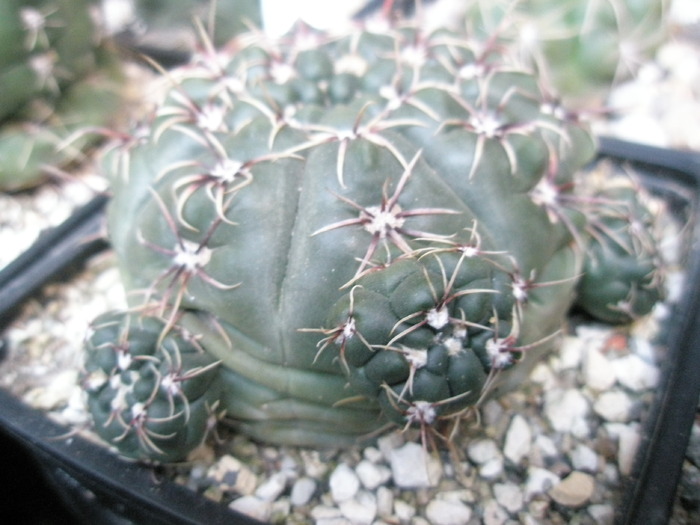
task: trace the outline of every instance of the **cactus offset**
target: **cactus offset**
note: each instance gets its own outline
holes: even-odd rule
[[[381,35],[363,31],[337,38],[300,27],[279,42],[258,35],[244,35],[217,54],[199,56],[196,62],[169,73],[174,84],[148,124],[140,124],[131,139],[114,144],[104,160],[114,194],[109,210],[109,231],[133,308],[125,322],[160,323],[159,345],[174,334],[196,334],[196,344],[217,363],[216,395],[186,411],[190,420],[203,421],[207,405],[216,405],[239,430],[264,441],[319,446],[349,444],[390,424],[419,426],[426,440],[453,435],[461,419],[488,396],[517,383],[556,340],[569,307],[574,303],[589,252],[609,229],[595,226],[629,217],[607,212],[615,198],[595,198],[579,188],[577,172],[594,154],[594,141],[582,125],[551,110],[533,75],[501,60],[496,50],[444,30],[428,35],[413,27],[399,27]],[[88,392],[98,431],[126,455],[165,461],[178,456],[165,441],[174,429],[150,433],[148,447],[120,446],[135,429],[126,423],[134,410],[112,385],[125,375],[104,352],[129,352],[129,347],[98,334],[87,341],[87,371],[102,368],[101,381],[91,380]],[[645,259],[639,270],[619,274],[619,279],[636,280],[620,291],[616,287],[596,310],[615,309],[631,290],[651,286]],[[128,340],[138,349],[147,344],[137,331]],[[596,264],[605,265],[607,249],[595,251]],[[163,398],[151,379],[148,399]],[[181,420],[183,408],[170,406],[170,418]],[[631,252],[624,265],[635,269],[638,252]],[[119,433],[102,421],[122,421]],[[185,457],[189,448],[183,444],[178,457]]]

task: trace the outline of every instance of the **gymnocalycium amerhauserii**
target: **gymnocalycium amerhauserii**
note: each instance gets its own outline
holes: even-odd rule
[[[533,74],[501,59],[497,47],[443,30],[429,34],[409,25],[381,32],[359,31],[343,36],[328,35],[300,26],[277,42],[255,32],[238,37],[222,50],[207,48],[187,65],[167,73],[171,86],[149,121],[138,124],[130,138],[112,144],[103,161],[114,192],[108,215],[110,237],[129,297],[130,311],[106,313],[96,319],[87,338],[84,383],[97,431],[125,456],[164,462],[183,459],[222,418],[253,438],[269,442],[317,447],[346,445],[391,426],[416,426],[428,441],[450,440],[484,399],[521,382],[543,353],[555,345],[572,304],[600,318],[623,322],[648,312],[660,295],[656,254],[647,224],[652,218],[637,201],[637,191],[590,187],[580,169],[594,156],[595,142],[583,123],[569,113],[554,111]]]

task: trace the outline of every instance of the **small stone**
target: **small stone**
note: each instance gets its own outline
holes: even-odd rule
[[[339,503],[353,498],[359,489],[360,485],[360,481],[355,473],[350,467],[345,464],[339,464],[330,476],[329,485],[333,502]]]
[[[466,525],[470,520],[472,513],[471,509],[462,503],[455,501],[450,501],[434,499],[427,505],[425,510],[426,516],[430,523],[434,525]]]
[[[562,391],[560,388],[546,392],[545,397],[545,414],[553,429],[560,432],[569,432],[578,425],[588,415],[589,409],[589,403],[583,394],[578,389],[570,389]]]
[[[487,462],[495,458],[499,458],[501,454],[496,441],[491,439],[479,439],[469,443],[467,450],[467,454],[470,460],[479,465]]]
[[[554,457],[558,455],[559,451],[556,445],[553,440],[549,437],[543,434],[538,434],[534,441],[534,445],[540,452],[544,457]]]
[[[304,473],[308,476],[315,479],[320,479],[325,476],[329,468],[328,463],[322,460],[318,451],[312,450],[302,450],[300,453]]]
[[[557,475],[546,469],[535,467],[529,467],[527,474],[527,478],[525,486],[525,500],[529,501],[534,495],[544,493],[551,489],[554,486],[559,483],[560,479]]]
[[[658,384],[659,378],[659,369],[645,361],[637,355],[633,354],[614,360],[611,364],[618,381],[623,386],[633,391],[638,392],[654,388]]]
[[[496,426],[503,420],[505,412],[504,407],[497,401],[493,399],[489,399],[483,406],[481,413],[482,420],[485,426]]]
[[[598,468],[598,454],[589,447],[582,444],[578,444],[571,453],[570,455],[572,466],[577,470],[592,472],[596,472]]]
[[[302,477],[297,480],[292,487],[290,498],[293,506],[302,506],[308,503],[316,490],[317,484],[314,479],[307,477]]]
[[[515,464],[519,464],[523,458],[527,456],[530,450],[532,438],[532,432],[525,418],[519,415],[515,415],[512,419],[505,438],[504,453],[505,457]]]
[[[231,509],[263,522],[267,522],[271,516],[272,505],[270,502],[261,500],[254,496],[242,496],[232,502],[229,506]]]
[[[311,517],[315,520],[327,520],[337,518],[342,518],[342,514],[339,508],[327,505],[317,505],[310,511]]]
[[[377,515],[382,518],[385,518],[391,516],[394,505],[394,496],[392,490],[384,486],[380,486],[376,491],[377,509]]]
[[[612,525],[614,521],[615,508],[611,505],[605,504],[595,504],[587,507],[587,511],[596,524],[601,525]]]
[[[483,525],[504,525],[509,518],[508,513],[494,500],[490,500],[484,505],[482,521],[483,521]]]
[[[639,429],[634,426],[626,426],[620,429],[618,436],[618,454],[617,458],[619,471],[622,475],[626,476],[631,474],[639,445],[641,440]]]
[[[224,455],[208,470],[207,477],[217,483],[222,491],[228,491],[247,496],[254,494],[258,481],[256,475],[247,467],[234,457],[230,455]]]
[[[425,450],[420,444],[410,442],[399,448],[392,450],[390,456],[390,464],[394,483],[401,488],[425,488],[434,486],[440,481],[442,470],[439,461],[427,454]]]
[[[355,498],[341,502],[339,506],[341,511],[342,515],[354,525],[371,525],[377,514],[377,503],[374,495],[366,491],[362,491],[357,494]]]
[[[595,490],[595,480],[591,475],[578,471],[574,471],[556,485],[548,492],[554,501],[563,506],[573,508],[579,507],[588,502],[593,495]]]
[[[529,378],[532,382],[540,384],[545,390],[549,390],[557,386],[557,377],[550,367],[545,362],[539,362],[533,369]]]
[[[700,469],[700,423],[696,423],[693,425],[687,449],[686,454],[687,459],[694,465]]]
[[[386,466],[374,464],[368,460],[363,460],[356,466],[355,471],[363,486],[369,490],[373,490],[387,481],[391,478],[391,471]]]
[[[598,415],[607,421],[614,422],[625,422],[629,420],[632,412],[632,402],[628,395],[619,390],[613,390],[600,395],[594,404],[593,409]]]
[[[271,509],[269,523],[281,523],[285,522],[288,516],[290,516],[292,507],[289,498],[283,497],[271,503]]]
[[[574,336],[564,336],[558,355],[559,359],[558,366],[559,370],[564,370],[573,369],[578,367],[584,354],[585,344],[583,340]]]
[[[415,515],[416,511],[415,506],[411,505],[405,501],[396,499],[394,502],[394,513],[401,522],[409,522]]]
[[[41,386],[35,388],[28,392],[25,396],[27,403],[34,407],[44,411],[50,411],[61,405],[65,404],[72,395],[75,390],[80,388],[76,386],[78,383],[78,370],[65,370],[55,375],[45,379]]]
[[[369,446],[363,450],[363,456],[366,460],[376,464],[384,460],[384,456],[378,448]]]
[[[514,514],[520,511],[523,505],[523,496],[521,488],[517,485],[513,483],[504,483],[500,484],[496,483],[493,488],[495,498],[498,503],[509,512]]]
[[[378,448],[384,458],[390,458],[392,451],[399,448],[405,444],[404,438],[402,434],[397,432],[393,432],[379,438],[378,437],[377,444]]]
[[[481,478],[488,480],[492,480],[498,478],[502,474],[504,467],[504,462],[502,456],[497,456],[483,464],[479,468],[479,474]]]
[[[583,376],[585,385],[591,389],[597,391],[606,391],[614,386],[616,379],[616,375],[614,371],[611,367],[608,360],[601,351],[594,347],[588,349],[585,355],[583,369]]]
[[[528,525],[539,525],[547,519],[549,515],[550,505],[550,501],[546,499],[535,499],[527,505],[527,513],[523,513],[526,519],[523,521]]]
[[[255,492],[255,496],[262,500],[271,502],[276,500],[282,493],[286,489],[287,477],[283,472],[277,472],[259,486]]]

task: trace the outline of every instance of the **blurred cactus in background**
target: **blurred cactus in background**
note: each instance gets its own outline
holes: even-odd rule
[[[669,4],[668,0],[466,0],[464,4],[467,29],[485,35],[494,35],[524,62],[535,68],[545,81],[558,95],[570,103],[590,101],[606,96],[612,86],[636,73],[643,62],[650,57],[667,36],[666,16]]]
[[[222,46],[236,35],[261,25],[261,15],[260,0],[133,0],[129,3],[130,11],[127,15],[125,30],[136,45],[154,49],[184,52],[192,52],[200,41],[194,21],[198,20],[206,28],[209,37],[215,46]]]
[[[19,190],[34,186],[43,180],[52,169],[80,159],[90,140],[86,137],[64,143],[74,132],[87,127],[107,125],[121,107],[121,78],[119,68],[113,53],[104,46],[96,18],[97,5],[87,0],[4,0],[0,6],[0,190]]]

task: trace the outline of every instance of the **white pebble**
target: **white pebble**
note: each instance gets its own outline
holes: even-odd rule
[[[467,450],[467,454],[470,460],[477,464],[482,464],[501,456],[501,453],[495,440],[489,439],[479,439],[469,443]]]
[[[598,455],[589,447],[583,444],[578,444],[571,453],[570,457],[573,466],[576,470],[592,472],[596,472],[598,468]]]
[[[585,418],[589,411],[589,403],[583,394],[578,389],[571,389],[565,390],[557,389],[545,393],[545,414],[554,430],[561,432],[569,432],[574,428],[580,424],[582,419]]]
[[[369,446],[363,450],[363,457],[367,460],[375,464],[380,462],[384,460],[384,456],[378,448]]]
[[[534,495],[544,493],[549,490],[561,480],[557,475],[550,471],[542,468],[534,467],[529,467],[525,488],[525,498],[528,502]]]
[[[596,504],[588,506],[587,510],[588,513],[598,525],[611,525],[614,521],[615,508],[612,505],[604,504]]]
[[[416,511],[415,506],[408,503],[402,500],[395,500],[394,505],[394,513],[401,522],[406,522],[410,521],[415,515]]]
[[[632,354],[627,356],[617,359],[612,362],[612,367],[619,383],[630,390],[637,392],[654,388],[658,384],[659,376],[659,369],[643,360],[640,356]]]
[[[535,448],[536,447],[544,457],[552,457],[556,456],[559,452],[557,446],[554,442],[549,436],[542,434],[538,434],[534,441]]]
[[[561,370],[573,369],[578,367],[581,361],[584,352],[585,344],[583,340],[574,336],[566,336],[563,339],[558,355],[558,368]]]
[[[229,506],[231,509],[263,522],[265,522],[269,520],[271,513],[272,505],[270,502],[261,500],[254,496],[242,496],[232,502]]]
[[[431,524],[436,525],[466,525],[470,520],[472,513],[470,508],[460,502],[434,499],[426,507],[426,516]]]
[[[369,490],[373,490],[387,481],[391,476],[391,472],[385,465],[377,465],[367,460],[363,460],[356,466],[355,471],[363,486]]]
[[[509,517],[508,513],[494,500],[489,500],[484,506],[482,522],[483,520],[483,525],[503,525],[508,521]]]
[[[340,508],[342,515],[354,525],[370,525],[374,520],[377,514],[377,502],[374,495],[365,491],[361,491],[352,499],[344,501],[340,504]]]
[[[317,484],[314,479],[307,477],[302,477],[297,480],[292,487],[290,499],[293,506],[302,506],[308,503],[316,490]]]
[[[584,360],[583,373],[584,381],[586,385],[593,390],[598,391],[606,391],[614,386],[616,379],[616,375],[611,367],[607,358],[596,348],[589,348],[586,353]]]
[[[515,415],[512,419],[505,438],[504,453],[505,457],[515,464],[519,464],[523,458],[529,454],[532,438],[532,432],[525,418],[519,415]]]
[[[658,329],[658,327],[652,328],[653,332],[648,334],[648,329],[644,324],[640,323],[639,325],[634,325],[640,330],[647,330],[647,333],[643,333],[638,336],[636,335],[631,338],[630,342],[630,346],[634,354],[647,362],[651,363],[655,362],[656,358],[658,357],[657,350],[649,339]]]
[[[514,514],[520,511],[523,505],[523,496],[521,488],[517,485],[513,483],[503,483],[501,484],[495,484],[493,488],[495,498],[499,504],[509,512]]]
[[[391,489],[381,486],[376,490],[377,509],[377,513],[379,517],[384,518],[391,516],[394,505],[394,495]]]
[[[632,403],[631,399],[624,392],[617,390],[602,393],[595,402],[593,407],[595,412],[604,419],[611,422],[624,422],[628,421],[631,415]]]
[[[278,472],[274,474],[257,488],[255,492],[255,496],[262,500],[271,502],[276,500],[282,493],[286,489],[287,477],[283,472]]]
[[[354,471],[347,464],[339,464],[330,476],[329,485],[333,501],[339,503],[353,498],[358,491],[360,486],[360,482]]]
[[[342,518],[342,514],[339,508],[332,506],[322,504],[314,507],[311,511],[311,516],[315,521]]]
[[[481,478],[488,480],[492,480],[498,478],[503,472],[504,467],[504,463],[503,458],[500,456],[492,459],[483,464],[479,468],[479,474]]]
[[[402,488],[424,488],[434,486],[439,482],[442,471],[439,461],[429,455],[421,445],[417,443],[407,443],[400,448],[393,449],[390,454],[390,462],[393,480],[396,485]]]
[[[545,391],[556,387],[558,381],[557,377],[551,369],[545,362],[541,362],[534,367],[530,375],[529,379],[535,383],[541,384]]]
[[[622,475],[626,476],[631,474],[633,468],[636,455],[641,439],[639,430],[636,426],[627,426],[619,432],[618,439],[618,467]]]

